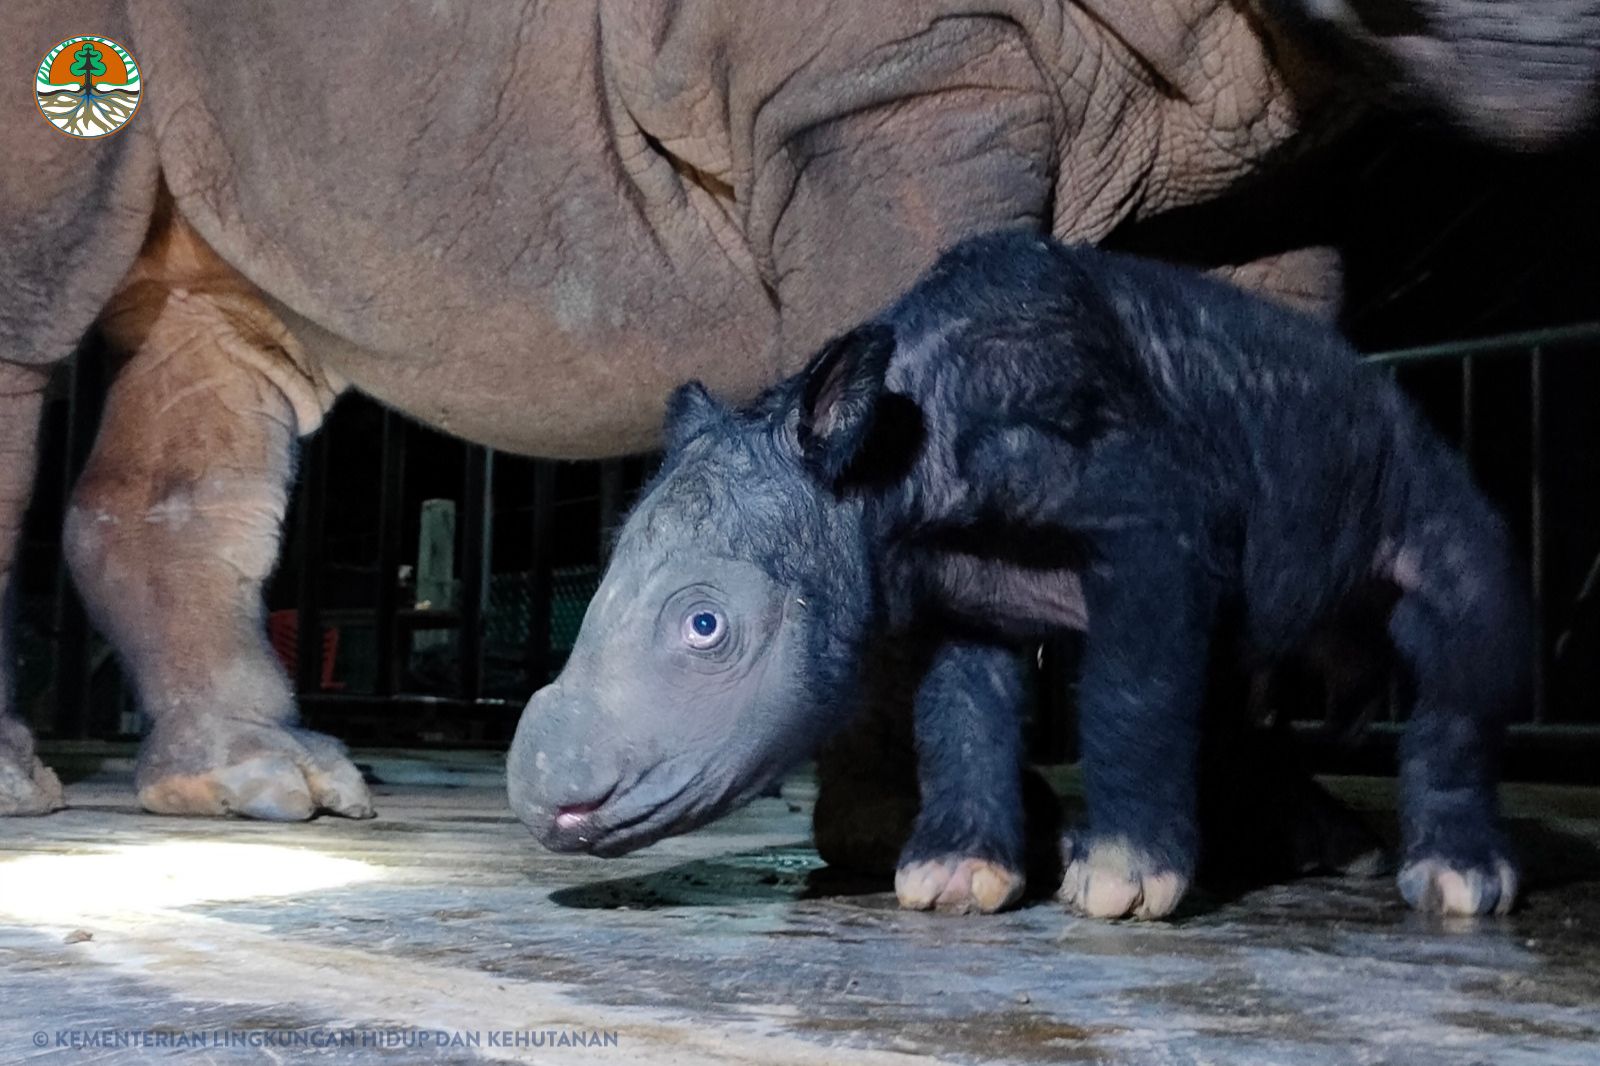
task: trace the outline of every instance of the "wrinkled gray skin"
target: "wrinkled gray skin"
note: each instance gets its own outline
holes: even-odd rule
[[[145,100],[129,128],[102,142],[74,142],[39,119],[24,75],[5,80],[0,188],[0,586],[7,584],[31,481],[43,381],[97,319],[121,356],[98,441],[69,513],[65,546],[86,604],[127,664],[152,727],[139,756],[138,794],[152,811],[303,819],[321,808],[359,817],[372,811],[361,777],[331,739],[293,729],[294,697],[263,635],[261,586],[275,564],[295,448],[345,387],[359,389],[431,425],[504,449],[543,456],[604,457],[651,445],[666,392],[690,376],[739,399],[793,370],[819,341],[905,287],[945,245],[966,234],[1019,223],[1079,242],[1238,190],[1351,120],[1356,96],[1428,100],[1471,128],[1516,144],[1547,143],[1585,122],[1593,101],[1599,0],[1417,2],[1401,36],[1362,20],[1377,5],[1275,0],[1264,11],[1243,0],[904,0],[891,4],[638,0],[573,0],[540,5],[291,1],[269,4],[21,0],[0,7],[0,70],[28,72],[55,41],[88,30],[126,43],[144,67]],[[1245,285],[1324,310],[1337,301],[1338,265],[1327,251],[1278,246],[1215,267]],[[0,686],[0,813],[38,813],[59,806],[62,793]],[[1154,248],[1195,262],[1205,250]]]
[[[669,473],[648,490],[619,533],[617,548],[560,678],[531,698],[507,761],[511,806],[547,845],[615,855],[709,820],[748,799],[840,727],[856,707],[816,705],[852,688],[868,609],[860,601],[871,583],[865,541],[849,534],[860,513],[816,493],[768,491],[768,465],[792,469],[795,461],[779,457],[780,442],[763,440],[727,455],[705,426],[733,416],[688,392],[693,407],[668,416]],[[712,648],[699,646],[690,622],[702,614],[724,620]],[[824,555],[830,564],[820,576],[810,561]],[[697,439],[675,442],[674,428]]]

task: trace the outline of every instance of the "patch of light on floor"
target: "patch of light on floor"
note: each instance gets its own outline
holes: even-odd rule
[[[0,861],[0,912],[41,922],[166,909],[194,904],[302,894],[382,878],[384,871],[365,862],[323,854],[313,850],[272,845],[211,842],[170,842],[146,845],[126,845],[90,854],[45,854]]]

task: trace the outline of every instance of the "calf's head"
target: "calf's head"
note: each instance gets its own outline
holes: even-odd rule
[[[570,658],[557,680],[534,695],[523,714],[507,764],[513,809],[547,847],[617,855],[706,822],[753,796],[844,723],[851,712],[862,643],[874,624],[875,600],[861,496],[841,484],[875,423],[894,335],[886,326],[865,326],[827,345],[803,373],[778,385],[742,411],[725,408],[694,383],[680,388],[668,403],[664,468],[624,523],[609,566],[584,619]]]

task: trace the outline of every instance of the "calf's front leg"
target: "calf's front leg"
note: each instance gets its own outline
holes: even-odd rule
[[[897,897],[903,908],[992,913],[1018,900],[1025,885],[1025,833],[1023,786],[1022,719],[1029,693],[1027,661],[1013,650],[992,645],[954,641],[940,647],[916,694],[914,723],[921,805],[910,838],[902,851],[895,880]]]

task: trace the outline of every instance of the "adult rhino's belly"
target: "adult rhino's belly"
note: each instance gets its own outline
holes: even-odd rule
[[[669,390],[690,376],[730,395],[746,395],[775,376],[775,312],[727,211],[704,189],[683,185],[667,162],[623,143],[594,67],[593,19],[562,17],[563,5],[525,27],[518,9],[485,7],[486,26],[441,25],[423,8],[384,10],[390,46],[351,57],[342,6],[229,5],[225,23],[234,52],[278,56],[278,63],[242,66],[197,43],[188,27],[216,22],[210,10],[140,6],[141,51],[171,88],[153,101],[163,174],[179,211],[223,259],[271,297],[310,355],[359,388],[429,423],[497,447],[556,457],[605,456],[651,443]],[[402,73],[433,70],[461,72],[409,88]]]
[[[389,259],[393,268],[366,287],[353,283],[362,272],[341,273],[324,267],[311,247],[289,235],[297,275],[282,285],[269,268],[251,278],[274,298],[280,314],[314,359],[358,389],[438,429],[504,450],[553,458],[599,458],[653,447],[668,392],[691,377],[730,398],[744,398],[778,377],[775,316],[755,280],[734,278],[726,259],[688,257],[682,269],[612,248],[597,262],[595,251],[542,260],[525,269],[497,271],[398,254],[391,246],[345,247],[340,255],[365,261]],[[301,283],[303,274],[320,275],[314,285]],[[239,268],[250,274],[248,251]]]
[[[743,398],[773,380],[777,372],[773,350],[775,332],[764,315],[706,316],[698,332],[674,330],[667,320],[658,332],[645,323],[635,327],[572,333],[555,328],[539,314],[539,294],[530,294],[524,306],[489,304],[470,313],[419,298],[412,313],[419,321],[416,346],[407,350],[385,351],[355,343],[300,311],[280,304],[280,314],[315,359],[355,388],[423,422],[453,434],[506,451],[551,458],[601,458],[654,448],[667,395],[686,379],[700,378],[721,395]]]
[[[1033,568],[961,552],[940,552],[934,560],[932,575],[947,608],[992,629],[1020,639],[1039,639],[1064,630],[1085,631],[1088,627],[1088,612],[1078,571],[1067,567]]]

